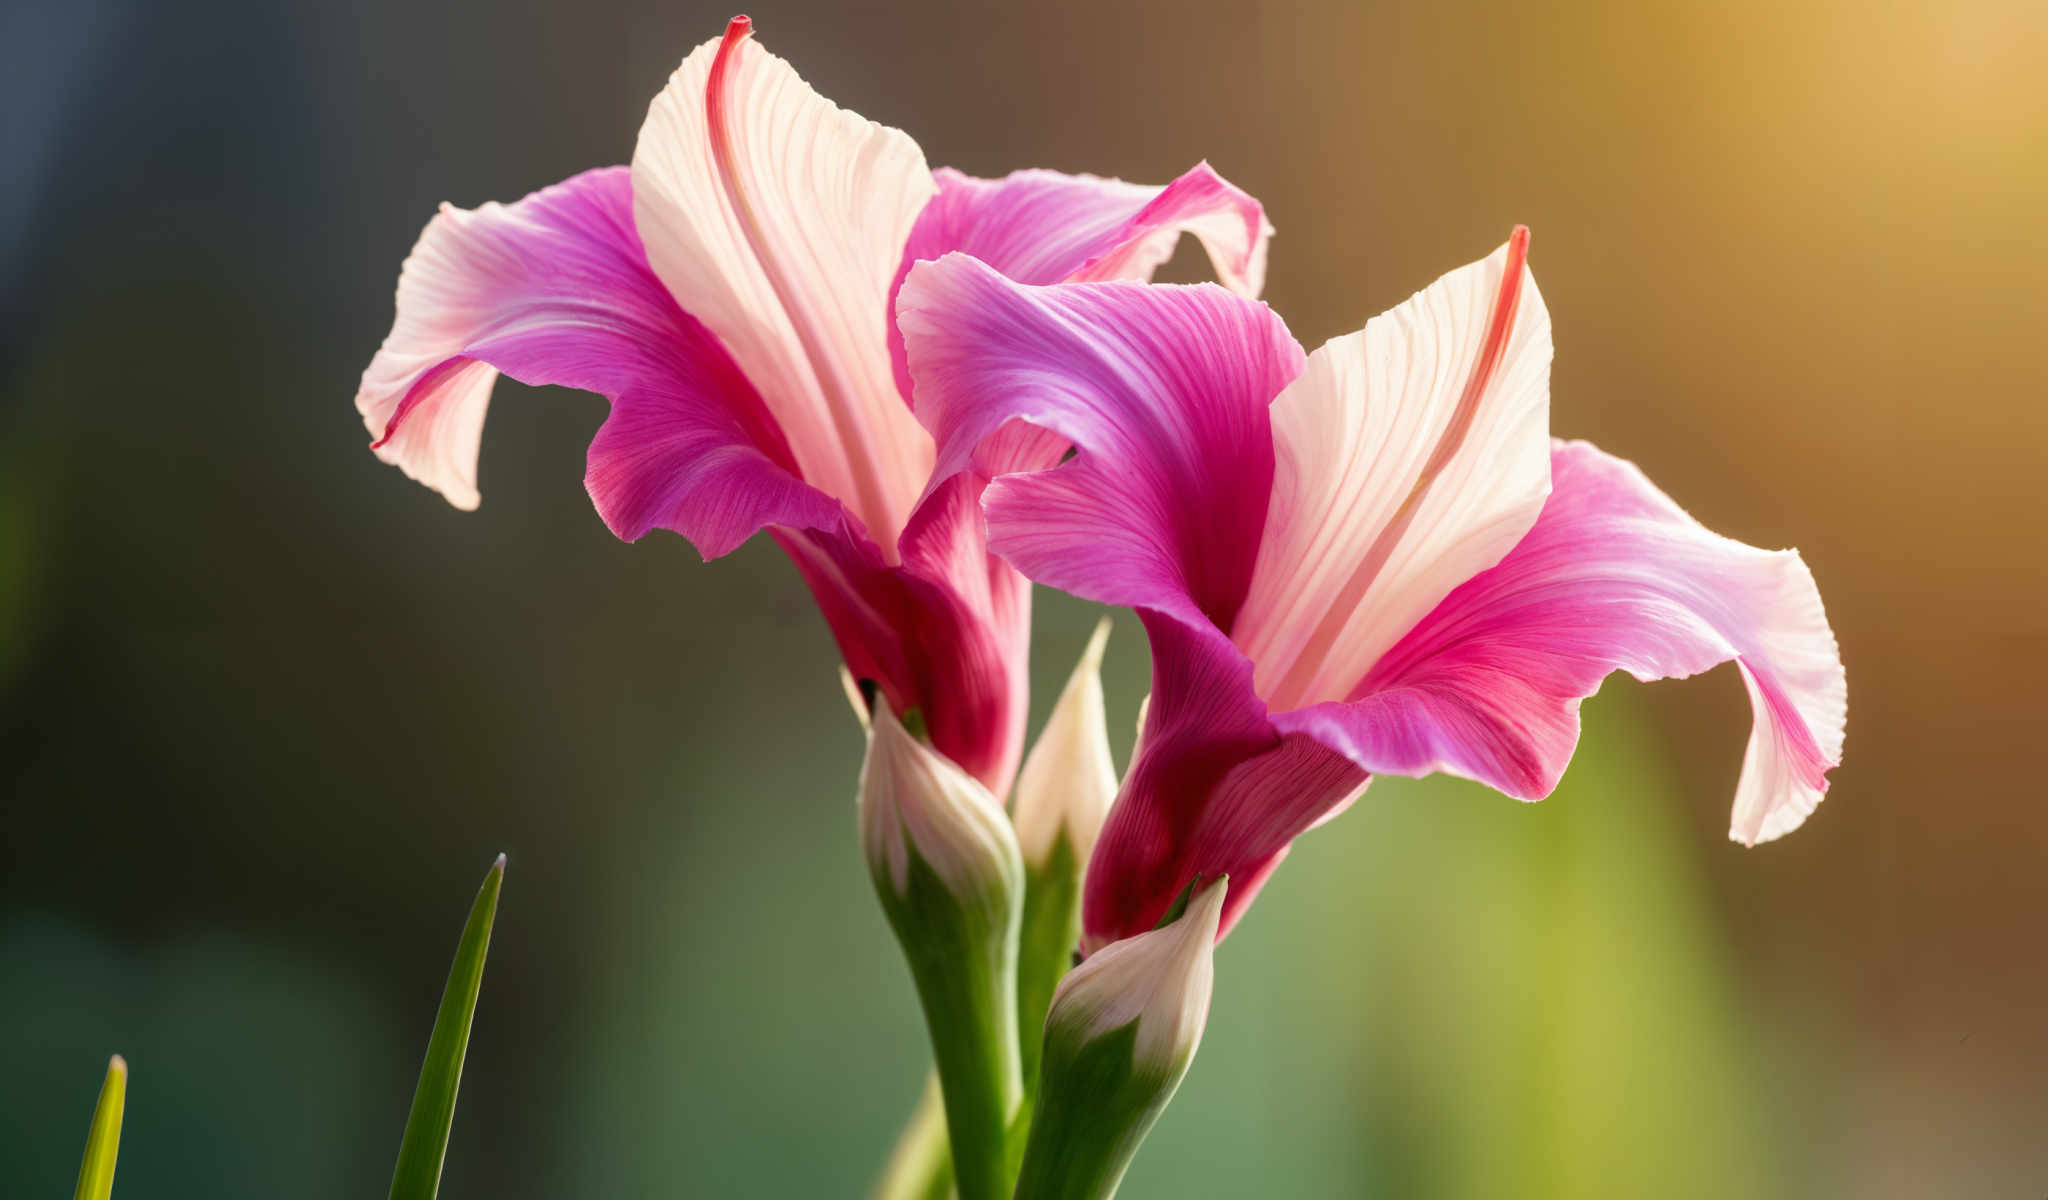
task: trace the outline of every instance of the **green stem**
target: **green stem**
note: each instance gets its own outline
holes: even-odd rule
[[[985,903],[965,902],[951,895],[935,872],[913,848],[909,855],[908,888],[899,899],[884,876],[876,888],[909,964],[926,1019],[942,1093],[957,1190],[961,1200],[1005,1200],[1012,1176],[1006,1151],[1008,1130],[1024,1096],[1017,1038],[1017,962],[1020,907],[1013,891],[998,887]]]

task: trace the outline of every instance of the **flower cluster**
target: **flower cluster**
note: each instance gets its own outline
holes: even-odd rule
[[[1811,574],[1795,551],[1761,551],[1706,531],[1626,461],[1550,435],[1551,318],[1528,266],[1528,231],[1310,354],[1258,298],[1271,231],[1260,204],[1201,163],[1162,188],[1027,169],[993,181],[930,168],[910,137],[833,106],[755,41],[744,16],[687,57],[652,106],[629,166],[590,171],[516,202],[435,216],[401,272],[395,323],[356,395],[377,454],[464,508],[475,506],[479,432],[496,375],[599,392],[612,408],[589,448],[586,484],[600,515],[624,539],[670,528],[713,559],[765,529],[797,565],[863,694],[871,744],[860,787],[861,840],[931,1028],[959,1195],[1107,1195],[1192,1057],[1207,1013],[1213,952],[1299,835],[1356,800],[1373,775],[1456,774],[1528,801],[1550,793],[1577,744],[1579,703],[1616,670],[1646,681],[1737,663],[1755,709],[1730,832],[1746,844],[1785,834],[1812,813],[1842,752],[1845,674]],[[1138,613],[1152,644],[1154,682],[1129,770],[1111,765],[1093,641],[1021,774],[1031,580]],[[1204,244],[1220,284],[1150,284],[1183,232]]]

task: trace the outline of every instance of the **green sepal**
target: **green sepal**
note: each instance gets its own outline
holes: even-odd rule
[[[1084,1041],[1069,1033],[1047,1034],[1041,1077],[1014,1200],[1105,1200],[1115,1193],[1140,1145],[1177,1089],[1192,1057],[1181,1060],[1169,1072],[1141,1069],[1135,1063],[1137,1020]]]

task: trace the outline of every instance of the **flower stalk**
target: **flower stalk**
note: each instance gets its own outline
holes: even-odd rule
[[[1017,954],[1024,885],[1022,862],[1008,820],[987,788],[911,734],[885,704],[876,705],[859,797],[862,842],[883,909],[904,953],[925,1015],[941,1091],[959,1200],[999,1200],[1010,1193],[1008,1134],[1024,1096],[1017,1032]]]

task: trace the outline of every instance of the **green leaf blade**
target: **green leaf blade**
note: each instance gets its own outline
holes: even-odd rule
[[[394,1172],[390,1200],[435,1200],[441,1174],[506,861],[502,853],[488,872],[471,909],[451,968],[421,1071]]]
[[[112,1190],[125,1104],[127,1068],[124,1058],[117,1054],[110,1058],[105,1080],[97,1101],[74,1195],[75,1200],[108,1200]]]

